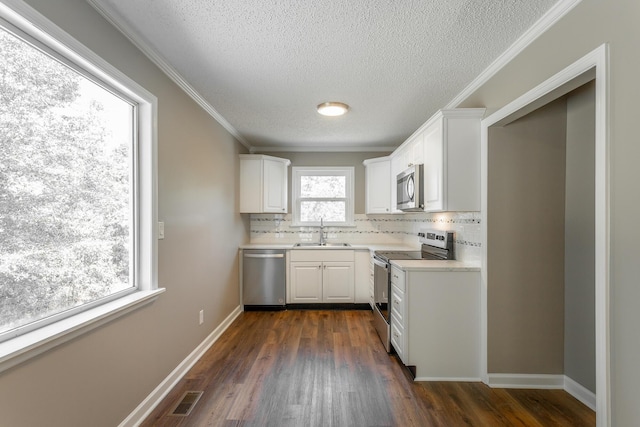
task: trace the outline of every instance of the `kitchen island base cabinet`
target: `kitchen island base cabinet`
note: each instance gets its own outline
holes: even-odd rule
[[[290,287],[288,303],[296,304],[301,303],[354,303],[355,278],[354,257],[354,251],[350,250],[293,250],[290,255]]]
[[[392,294],[391,340],[402,362],[408,366],[415,366],[415,381],[480,381],[480,273],[476,271],[409,271],[400,272],[405,275],[405,290],[393,285]]]

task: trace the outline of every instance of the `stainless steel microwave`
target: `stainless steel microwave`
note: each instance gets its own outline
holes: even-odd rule
[[[404,211],[424,211],[424,195],[422,182],[423,168],[423,164],[418,165],[414,165],[397,175],[396,184],[397,182],[397,209]]]

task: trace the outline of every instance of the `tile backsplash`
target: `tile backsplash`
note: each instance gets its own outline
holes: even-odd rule
[[[480,221],[480,212],[444,212],[440,213],[412,213],[393,215],[370,215],[358,214],[354,215],[355,227],[325,227],[328,242],[345,242],[353,244],[403,244],[419,248],[419,243],[417,234],[421,228],[430,228],[454,232],[454,251],[456,259],[467,261],[480,261],[481,240]],[[264,244],[285,244],[301,242],[319,241],[319,227],[291,227],[291,214],[252,214],[250,218],[250,235],[251,243]]]

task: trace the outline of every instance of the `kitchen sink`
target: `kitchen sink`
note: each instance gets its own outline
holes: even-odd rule
[[[316,242],[300,242],[302,243],[298,243],[294,244],[294,247],[349,247],[352,246],[348,243],[321,243],[323,244]]]

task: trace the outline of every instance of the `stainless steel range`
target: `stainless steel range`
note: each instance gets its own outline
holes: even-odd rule
[[[428,229],[422,229],[418,234],[421,245],[421,251],[374,251],[374,298],[375,302],[374,317],[374,325],[387,351],[391,351],[390,338],[390,313],[388,303],[388,298],[391,293],[390,260],[454,260],[453,245],[453,232]]]

